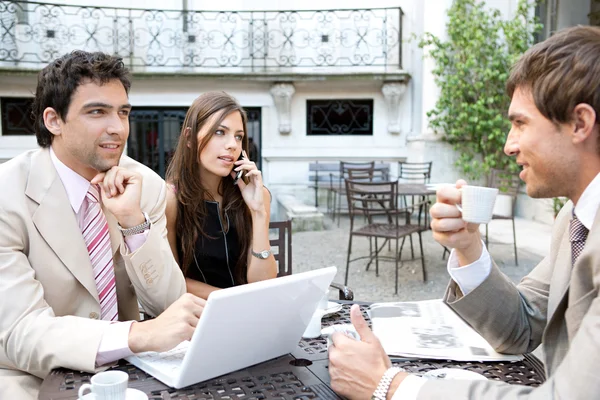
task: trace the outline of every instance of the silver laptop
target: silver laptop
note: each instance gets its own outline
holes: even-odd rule
[[[171,350],[163,353],[151,352],[142,353],[125,358],[132,364],[145,371],[167,385],[178,389],[274,358],[291,352],[295,350],[320,300],[325,294],[337,271],[335,266],[312,271],[230,288],[211,293],[191,341],[183,343]]]

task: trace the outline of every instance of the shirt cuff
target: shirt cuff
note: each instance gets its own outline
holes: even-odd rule
[[[131,326],[134,321],[129,321],[125,322],[118,322],[107,325],[103,334],[96,357],[96,365],[99,366],[116,361],[123,358],[133,355],[128,346],[128,339]]]
[[[402,382],[398,387],[392,397],[392,400],[416,400],[421,387],[429,380],[415,375],[409,374]]]
[[[478,260],[468,265],[460,267],[454,249],[452,250],[448,260],[447,269],[450,276],[457,284],[465,296],[486,280],[491,271],[491,259],[486,247],[482,242],[483,247],[481,256]]]
[[[150,230],[145,231],[134,235],[128,236],[124,238],[125,244],[129,253],[132,253],[139,249],[146,241],[149,231]]]

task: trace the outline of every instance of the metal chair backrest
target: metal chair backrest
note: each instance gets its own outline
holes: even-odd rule
[[[278,264],[278,277],[292,275],[292,224],[290,219],[285,221],[275,221],[269,223],[269,230],[277,230],[277,238],[273,239],[270,239],[270,245],[272,250],[277,246],[277,254],[273,250],[274,257]]]
[[[373,170],[375,165],[375,161],[367,162],[348,162],[340,161],[340,176],[342,180],[348,178],[348,170],[351,169],[356,171],[359,170]]]
[[[359,216],[363,217],[366,216],[369,223],[373,223],[373,218],[379,216],[386,216],[389,223],[394,223],[398,226],[398,221],[399,213],[397,212],[398,200],[398,181],[387,181],[367,182],[363,180],[354,180],[346,179],[346,193],[351,225],[351,230],[354,223],[354,217]]]
[[[492,169],[491,173],[490,173],[487,185],[488,187],[495,188],[499,189],[499,194],[503,194],[512,197],[512,205],[513,217],[516,205],[516,198],[517,198],[521,183],[519,176],[515,173],[510,172],[496,169]]]
[[[423,183],[425,184],[430,182],[431,177],[432,161],[428,162],[406,162],[400,161],[398,165],[398,178],[404,181],[408,181],[417,183]]]
[[[340,161],[340,165],[338,187],[341,192],[344,184],[343,181],[348,178],[348,170],[352,169],[358,173],[359,170],[369,171],[373,170],[375,165],[375,161],[365,162],[350,162]]]
[[[375,172],[374,168],[359,168],[361,169],[348,168],[346,171],[347,174],[346,179],[358,181],[364,181],[369,182],[373,181]]]

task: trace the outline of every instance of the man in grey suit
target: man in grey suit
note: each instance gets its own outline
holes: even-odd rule
[[[553,230],[550,254],[516,286],[496,266],[482,242],[477,225],[465,223],[455,205],[461,201],[460,187],[467,183],[461,180],[455,186],[438,190],[436,204],[431,208],[433,236],[441,244],[454,249],[447,265],[451,278],[444,300],[451,308],[491,343],[499,352],[517,354],[530,352],[542,343],[548,380],[537,389],[492,381],[427,380],[394,370],[377,339],[368,328],[357,309],[352,309],[352,319],[364,341],[358,342],[339,334],[333,337],[334,346],[330,351],[330,371],[333,389],[350,398],[437,399],[600,399],[600,309],[600,251],[600,187],[600,28],[579,26],[561,31],[529,49],[514,67],[507,83],[507,91],[512,100],[508,114],[512,124],[504,150],[522,166],[521,179],[526,182],[528,195],[535,198],[566,196],[570,199],[556,219]]]
[[[169,247],[166,229],[166,184],[158,175],[143,165],[122,155],[129,132],[128,116],[131,106],[128,101],[129,77],[121,59],[104,54],[76,51],[52,62],[40,72],[33,106],[37,139],[41,149],[26,152],[0,166],[0,374],[0,399],[36,399],[41,380],[54,368],[63,367],[91,372],[106,364],[137,352],[167,350],[190,338],[203,309],[205,301],[186,293],[185,281]],[[156,319],[138,323],[139,315],[138,303]]]

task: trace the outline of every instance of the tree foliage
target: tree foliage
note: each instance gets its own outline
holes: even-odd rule
[[[488,8],[481,0],[455,0],[448,12],[447,41],[427,32],[418,43],[436,63],[433,73],[440,92],[435,108],[427,113],[430,125],[437,134],[443,134],[443,140],[451,144],[458,155],[457,166],[469,179],[477,179],[488,174],[491,168],[511,170],[517,169],[514,159],[503,154],[503,146],[511,124],[506,117],[510,101],[505,92],[505,86],[512,64],[533,42],[535,33],[541,28],[532,12],[535,2],[530,0],[520,0],[514,17],[509,20],[503,19],[499,10]]]

